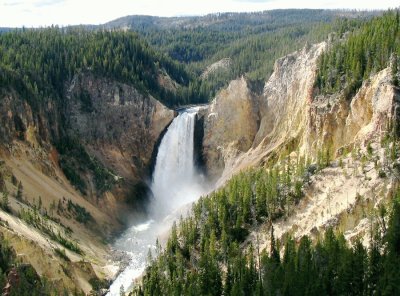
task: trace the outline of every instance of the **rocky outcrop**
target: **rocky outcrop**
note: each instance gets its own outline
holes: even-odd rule
[[[257,101],[249,89],[246,80],[242,78],[231,82],[227,89],[220,92],[210,105],[207,113],[205,117],[204,126],[203,152],[206,163],[207,171],[211,178],[218,177],[222,172],[226,163],[235,158],[241,153],[245,152],[251,147],[258,129],[258,110]]]
[[[0,101],[0,138],[3,146],[10,144],[15,139],[26,141],[33,146],[44,145],[50,142],[52,138],[58,138],[59,134],[61,120],[59,115],[57,103],[52,100],[44,99],[44,102],[32,101],[21,99],[17,93],[12,91],[9,91],[3,95]]]
[[[201,79],[206,79],[211,75],[217,72],[217,71],[221,71],[228,70],[231,66],[232,62],[230,58],[224,58],[212,64],[205,69],[201,75]]]
[[[0,132],[1,146],[12,154],[15,140],[29,144],[32,149],[36,149],[35,158],[30,160],[45,174],[53,177],[57,177],[59,155],[54,147],[66,145],[66,139],[74,139],[74,146],[81,145],[87,154],[92,158],[118,181],[118,185],[111,188],[117,200],[123,201],[130,200],[131,204],[139,204],[135,200],[145,187],[143,181],[149,176],[152,153],[163,131],[172,120],[174,116],[174,111],[170,110],[149,95],[144,95],[131,86],[107,78],[95,76],[89,70],[75,75],[74,79],[65,85],[66,93],[62,96],[67,99],[55,98],[45,98],[41,101],[30,98],[21,98],[17,93],[10,90],[4,93],[0,103]],[[97,202],[98,197],[104,195],[104,190],[98,191],[93,170],[84,170],[79,168],[81,159],[74,160],[70,159],[77,155],[63,155],[63,160],[67,159],[70,171],[78,172],[85,185],[85,194],[92,197],[93,202]]]
[[[261,111],[261,124],[252,147],[257,147],[260,143],[267,148],[277,145],[281,142],[296,138],[301,131],[305,128],[304,124],[307,113],[308,106],[312,100],[313,87],[316,69],[316,63],[319,56],[326,47],[326,43],[320,43],[309,48],[305,47],[302,51],[296,52],[280,59],[275,62],[274,71],[264,87],[263,95],[259,98],[264,108]]]
[[[147,97],[141,94],[133,87],[104,78],[99,78],[86,72],[76,75],[69,88],[68,95],[68,133],[77,135],[82,140],[85,147],[91,154],[96,156],[103,164],[117,175],[131,182],[141,180],[146,176],[152,153],[156,143],[162,132],[174,117],[174,112],[163,105],[152,97]]]
[[[365,144],[373,138],[382,136],[386,131],[394,115],[394,109],[398,95],[391,83],[390,69],[386,69],[376,74],[366,81],[351,101],[338,94],[327,97],[314,95],[314,85],[318,58],[328,45],[324,42],[311,46],[307,46],[302,50],[284,57],[276,61],[273,73],[266,83],[262,96],[256,96],[250,92],[244,79],[232,82],[230,86],[219,94],[209,109],[206,122],[203,151],[206,156],[208,167],[212,175],[222,171],[220,185],[232,175],[247,167],[272,162],[294,151],[315,159],[321,150],[327,150],[332,157],[341,154],[346,148],[350,148],[356,144]]]

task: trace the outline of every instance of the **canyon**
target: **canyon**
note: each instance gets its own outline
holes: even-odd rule
[[[52,230],[63,234],[82,248],[82,254],[66,249],[67,260],[56,255],[55,250],[64,248],[60,243],[52,240],[39,229],[27,224],[12,214],[0,210],[1,232],[23,261],[31,264],[39,274],[63,287],[80,289],[86,293],[91,292],[93,279],[114,279],[119,270],[118,264],[124,256],[117,252],[110,256],[111,240],[129,224],[146,217],[147,205],[157,190],[150,185],[154,168],[157,174],[156,157],[165,135],[178,112],[166,107],[150,95],[146,95],[129,85],[85,71],[76,74],[66,85],[66,101],[62,103],[48,99],[35,108],[10,90],[0,101],[0,159],[1,189],[9,193],[11,213],[15,214],[34,206],[43,216],[47,216]],[[399,174],[399,160],[390,161],[389,156],[391,147],[384,139],[399,120],[399,88],[393,85],[390,67],[371,75],[349,101],[340,93],[329,95],[319,94],[315,86],[317,63],[321,54],[330,46],[329,41],[305,47],[276,61],[272,75],[267,78],[261,93],[253,91],[248,80],[244,77],[231,81],[227,87],[219,92],[208,106],[198,111],[193,120],[194,154],[191,159],[198,159],[205,176],[215,189],[222,187],[231,177],[251,167],[268,168],[284,160],[295,163],[299,158],[304,157],[315,163],[322,152],[328,156],[330,165],[315,174],[303,189],[305,197],[288,215],[275,222],[276,239],[281,239],[289,232],[297,238],[305,234],[312,234],[316,237],[329,226],[337,226],[350,241],[357,236],[367,245],[371,217],[368,213],[388,202]],[[263,249],[270,243],[266,223],[253,229],[243,246],[259,240]],[[83,207],[92,217],[86,224],[77,220],[73,208]],[[66,175],[69,166],[76,169],[79,181],[74,185]],[[56,147],[67,138],[73,147]],[[23,198],[17,198],[20,183],[23,189]],[[186,169],[181,175],[190,174]]]

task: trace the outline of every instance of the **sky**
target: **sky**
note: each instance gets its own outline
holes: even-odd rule
[[[136,14],[160,16],[173,16],[204,15],[209,13],[222,12],[259,11],[282,8],[326,8],[333,9],[338,8],[361,9],[383,9],[399,7],[400,3],[398,0],[110,0],[0,0],[0,27],[34,27],[56,25],[61,26],[83,24],[101,24],[123,16]]]

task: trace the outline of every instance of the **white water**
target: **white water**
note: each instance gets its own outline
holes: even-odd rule
[[[158,152],[154,171],[151,186],[154,198],[151,203],[148,220],[131,226],[115,243],[115,248],[126,252],[130,255],[131,260],[128,266],[117,278],[110,287],[110,292],[106,295],[113,296],[119,296],[122,285],[125,291],[129,290],[136,278],[140,277],[146,266],[146,261],[149,249],[154,250],[155,248],[156,239],[161,236],[170,228],[174,219],[178,218],[180,209],[198,199],[201,195],[206,193],[208,188],[203,178],[196,169],[194,158],[194,132],[195,118],[199,108],[195,107],[183,111],[173,120],[161,142]]]

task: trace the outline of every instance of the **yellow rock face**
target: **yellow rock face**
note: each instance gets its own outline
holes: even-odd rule
[[[227,89],[220,92],[209,107],[209,111],[205,119],[205,136],[203,142],[206,165],[211,176],[215,177],[221,173],[226,162],[231,158],[241,153],[245,152],[252,146],[258,127],[258,113],[257,102],[249,90],[246,79],[242,78],[231,82]]]
[[[314,85],[318,58],[327,47],[327,43],[323,42],[281,58],[276,61],[273,73],[264,86],[264,92],[260,97],[252,94],[244,78],[231,82],[228,88],[219,93],[209,108],[205,124],[204,151],[207,161],[207,166],[213,177],[220,175],[219,185],[232,175],[247,167],[262,164],[293,151],[298,151],[299,155],[305,155],[315,158],[320,149],[328,149],[332,157],[341,154],[346,147],[351,147],[355,144],[363,144],[380,137],[384,134],[393,116],[396,93],[391,83],[390,69],[386,69],[371,77],[360,89],[351,101],[347,101],[339,94],[327,97],[314,95]]]

